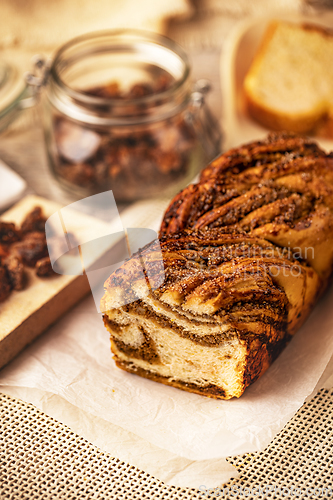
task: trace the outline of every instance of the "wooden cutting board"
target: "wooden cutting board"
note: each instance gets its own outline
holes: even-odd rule
[[[35,275],[35,270],[25,267],[27,282],[24,290],[12,292],[6,300],[0,304],[0,369],[14,358],[17,354],[81,299],[90,292],[90,288],[86,275],[73,276],[59,275],[41,278]],[[41,206],[47,218],[61,208],[58,204],[30,194],[1,216],[2,220],[15,223],[19,225],[29,211],[37,205]],[[84,226],[85,222],[91,223],[92,217],[79,213],[79,225]],[[105,228],[106,223],[93,218],[95,224]]]

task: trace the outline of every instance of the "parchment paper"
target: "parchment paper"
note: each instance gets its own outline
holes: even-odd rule
[[[134,434],[101,418],[95,416],[71,404],[60,396],[40,390],[22,387],[2,386],[0,391],[14,397],[33,404],[45,413],[71,428],[74,432],[83,437],[103,451],[118,459],[138,468],[169,485],[181,487],[189,487],[198,489],[202,484],[208,488],[220,487],[232,478],[237,478],[239,474],[236,468],[224,459],[201,460],[197,461],[186,459],[154,445]]]
[[[315,309],[308,320],[278,359],[260,380],[251,386],[239,400],[217,401],[162,385],[125,372],[115,367],[110,351],[108,335],[96,310],[92,298],[87,299],[68,314],[47,333],[32,345],[0,373],[0,385],[34,388],[58,395],[77,407],[133,433],[156,446],[191,460],[213,459],[263,449],[298,409],[312,391],[327,365],[333,350],[333,316],[332,312],[333,288],[331,288]]]

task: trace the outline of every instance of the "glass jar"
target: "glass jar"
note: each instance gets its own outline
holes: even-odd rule
[[[22,126],[34,124],[34,117],[35,113],[30,108],[34,107],[35,101],[33,88],[25,83],[20,72],[17,62],[10,61],[10,62],[0,59],[0,133],[4,133],[10,130],[19,130]],[[26,109],[29,112],[23,113]]]
[[[170,196],[190,181],[201,168],[220,151],[220,131],[217,123],[209,112],[204,100],[209,87],[201,82],[192,86],[190,80],[190,66],[186,54],[176,43],[162,36],[134,30],[100,32],[79,37],[60,48],[50,66],[40,59],[36,66],[43,76],[30,75],[29,83],[37,88],[46,87],[42,95],[43,118],[47,153],[50,167],[54,175],[61,185],[81,197],[111,189],[118,201],[127,201],[161,195]]]

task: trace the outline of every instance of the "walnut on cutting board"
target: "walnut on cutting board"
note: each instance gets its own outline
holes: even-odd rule
[[[54,275],[48,253],[45,232],[45,224],[46,220],[41,207],[35,206],[25,217],[19,228],[13,222],[8,222],[0,221],[0,303],[7,299],[13,290],[23,290],[27,283],[25,273],[25,265],[35,269],[38,276],[42,277]]]

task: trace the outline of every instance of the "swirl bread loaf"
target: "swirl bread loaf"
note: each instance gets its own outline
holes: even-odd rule
[[[208,396],[223,399],[241,396],[247,386],[256,380],[266,370],[304,321],[327,284],[332,270],[333,252],[333,156],[327,155],[314,143],[295,135],[279,134],[225,153],[211,163],[202,173],[199,183],[188,186],[174,198],[165,214],[159,239],[141,250],[107,279],[102,305],[105,324],[111,335],[112,349],[116,363],[120,368],[163,383]],[[164,268],[164,280],[160,280],[163,267],[158,265],[162,253]]]

